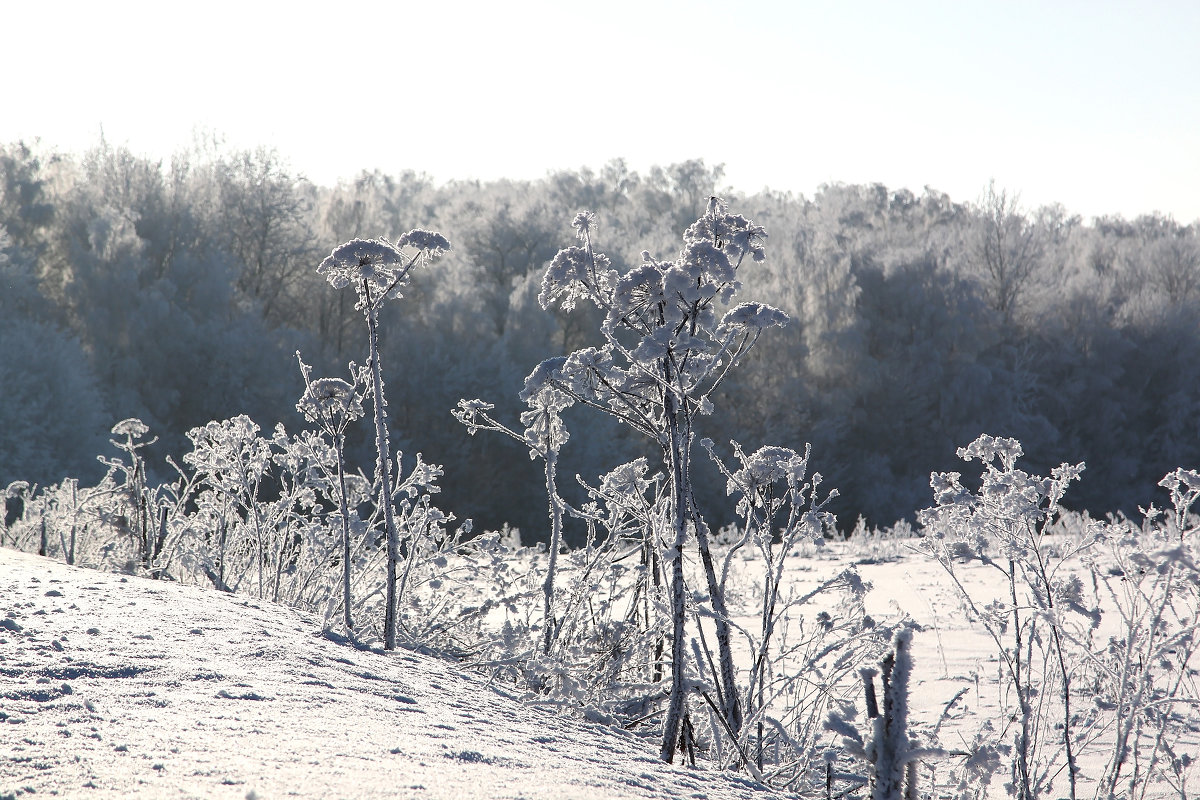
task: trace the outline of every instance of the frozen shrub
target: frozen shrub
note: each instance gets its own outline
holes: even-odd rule
[[[919,760],[939,753],[920,747],[908,728],[909,685],[913,666],[911,654],[912,625],[904,625],[896,633],[892,642],[892,650],[880,664],[880,669],[864,668],[860,671],[865,692],[866,710],[871,730],[865,737],[850,724],[850,720],[832,711],[826,725],[831,730],[842,735],[844,751],[867,763],[869,770],[868,780],[872,800],[917,800],[917,768]],[[877,674],[881,679],[883,704],[880,708],[874,681]]]
[[[771,762],[773,782],[792,787],[812,787],[824,757],[823,724],[831,709],[843,707],[856,686],[854,678],[857,665],[878,657],[893,630],[866,615],[862,600],[869,588],[854,569],[847,569],[801,594],[785,573],[786,561],[804,546],[821,547],[834,518],[824,509],[837,494],[836,489],[820,497],[821,474],[809,472],[810,449],[801,454],[788,448],[767,445],[748,455],[735,441],[731,443],[737,463],[729,466],[718,456],[711,440],[700,442],[727,479],[727,494],[736,498],[741,532],[729,538],[721,571],[719,590],[725,592],[737,553],[749,544],[758,552],[754,562],[757,603],[758,628],[742,630],[751,661],[738,685],[747,722],[739,736],[731,736],[731,756],[747,759],[762,773]],[[830,600],[821,611],[812,607],[817,599]]]
[[[1118,517],[1104,523],[1063,513],[1058,505],[1068,485],[1080,475],[1084,465],[1062,465],[1046,477],[1033,476],[1015,467],[1022,449],[1016,440],[982,436],[958,454],[985,464],[979,491],[967,490],[958,473],[935,473],[931,478],[936,504],[919,515],[926,534],[921,546],[949,573],[968,611],[993,640],[1001,665],[1000,678],[1013,702],[990,743],[982,742],[973,756],[1012,748],[1011,792],[1024,800],[1065,795],[1076,799],[1086,788],[1097,798],[1142,797],[1165,786],[1184,798],[1190,758],[1175,747],[1200,721],[1195,677],[1200,640],[1200,574],[1190,507],[1200,496],[1200,479],[1194,471],[1178,469],[1159,483],[1171,493],[1173,512],[1167,515],[1152,507],[1140,527]],[[975,560],[999,574],[1002,596],[986,601],[960,578],[960,564]],[[1104,764],[1100,774],[1084,775],[1079,767],[1084,753]]]

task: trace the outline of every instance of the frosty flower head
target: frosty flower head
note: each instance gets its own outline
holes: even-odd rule
[[[744,468],[734,475],[743,485],[766,486],[778,481],[793,481],[802,480],[807,468],[807,458],[799,455],[796,451],[789,448],[774,446],[764,446],[744,460]]]
[[[935,503],[939,506],[946,506],[968,501],[972,498],[961,483],[961,474],[957,472],[931,472],[930,484],[933,492]]]
[[[140,419],[134,418],[130,418],[117,423],[111,430],[112,434],[120,436],[127,436],[133,438],[139,438],[145,435],[149,431],[149,427],[143,423]]]
[[[519,394],[519,398],[522,402],[531,403],[536,396],[548,388],[552,388],[554,381],[559,380],[559,373],[566,361],[566,357],[559,356],[547,359],[540,363],[529,376],[525,379],[524,388]]]
[[[360,308],[367,303],[398,297],[411,269],[418,261],[435,257],[450,249],[450,243],[440,234],[420,229],[415,229],[405,234],[394,244],[385,239],[355,239],[338,246],[321,263],[317,269],[335,289],[340,289],[352,284],[360,297]],[[416,253],[407,257],[401,250],[406,247],[416,248]]]
[[[493,409],[494,405],[478,399],[468,400],[460,398],[457,409],[452,410],[452,415],[467,427],[468,434],[473,436],[480,427],[479,418],[482,414],[486,420],[487,412]]]
[[[1186,470],[1182,468],[1178,468],[1159,481],[1158,485],[1169,490],[1173,494],[1200,493],[1200,472],[1193,470]]]
[[[579,299],[588,299],[590,296],[588,287],[602,275],[608,275],[612,265],[607,258],[601,254],[592,254],[586,249],[573,245],[558,252],[544,274],[542,288],[538,299],[542,308],[548,310],[555,301],[559,300],[564,311],[571,311]]]
[[[10,483],[6,488],[3,495],[5,499],[11,498],[15,499],[21,496],[29,490],[30,486],[28,482],[21,480]]]
[[[224,421],[211,421],[204,426],[191,429],[186,434],[193,445],[193,450],[183,456],[184,462],[194,467],[197,471],[213,477],[215,484],[222,487],[236,485],[239,481],[254,480],[265,474],[270,465],[270,444],[257,435],[261,428],[244,414]]]
[[[396,241],[396,247],[401,248],[409,246],[424,252],[429,257],[435,257],[451,249],[449,241],[439,233],[417,228],[404,234]]]
[[[738,514],[745,514],[749,507],[766,503],[767,496],[774,493],[771,488],[776,482],[783,482],[789,491],[797,491],[804,480],[808,465],[808,449],[803,456],[790,448],[774,446],[764,446],[748,457],[737,447],[737,453],[744,467],[731,475],[726,488],[728,495],[742,494],[737,506]],[[819,482],[819,476],[814,475],[813,486]]]
[[[664,280],[662,266],[651,261],[648,252],[645,252],[646,262],[631,270],[618,281],[613,296],[613,314],[619,317],[629,314],[639,314],[646,309],[664,303]]]
[[[728,213],[725,203],[713,196],[709,201],[705,214],[688,228],[684,235],[685,245],[700,241],[706,241],[723,250],[730,262],[736,267],[747,254],[757,263],[766,259],[763,243],[767,235],[763,227],[755,224],[741,215]]]
[[[681,259],[687,264],[693,264],[700,268],[701,273],[720,283],[730,282],[735,279],[735,269],[726,253],[711,242],[706,240],[696,240],[688,243],[684,249]]]
[[[596,220],[596,215],[594,212],[585,210],[578,213],[574,218],[572,222],[572,227],[576,230],[577,234],[580,239],[586,239],[594,228]]]
[[[308,421],[328,424],[336,429],[341,429],[347,423],[363,416],[363,409],[359,400],[350,384],[338,378],[319,378],[310,383],[307,390],[297,404],[297,410],[301,412]]]
[[[478,399],[472,400],[460,400],[458,405],[460,409],[469,414],[474,415],[481,411],[485,412],[494,408],[494,404],[488,403]]]
[[[622,371],[612,364],[612,345],[606,345],[600,348],[590,347],[579,350],[562,360],[555,374],[555,379],[562,382],[569,391],[586,396],[592,396],[601,389],[600,376],[615,383],[619,383]]]
[[[1023,455],[1023,450],[1019,441],[1013,438],[999,437],[983,434],[965,448],[959,448],[957,452],[958,456],[965,461],[976,459],[985,464],[989,464],[995,460],[999,460],[1006,470],[1011,470],[1016,460]]]
[[[633,461],[619,466],[600,478],[600,493],[603,497],[617,499],[625,497],[640,497],[655,479],[647,476],[649,469],[647,460],[644,456]]]
[[[356,285],[363,281],[374,281],[382,277],[384,287],[397,269],[403,267],[405,259],[398,249],[385,239],[375,239],[365,240],[356,238],[337,247],[317,266],[318,273],[323,274],[334,288],[343,288],[352,283]]]
[[[549,452],[558,452],[569,439],[569,433],[561,419],[560,412],[574,404],[574,398],[547,383],[538,391],[525,400],[531,409],[520,414],[521,423],[526,426],[524,433],[524,440],[530,449],[530,458],[543,457]]]
[[[769,305],[758,303],[749,302],[740,304],[725,314],[721,321],[718,331],[719,335],[740,330],[748,332],[756,332],[769,327],[776,326],[782,327],[788,324],[789,318],[785,313]]]
[[[156,436],[148,441],[140,441],[149,431],[149,427],[138,418],[130,418],[120,421],[111,429],[111,433],[118,437],[125,437],[121,439],[110,439],[109,441],[116,447],[131,454],[136,450],[153,444],[159,440]]]
[[[1169,491],[1174,509],[1175,525],[1182,540],[1188,525],[1188,518],[1192,507],[1200,497],[1200,472],[1178,468],[1173,472],[1168,474],[1158,484]]]

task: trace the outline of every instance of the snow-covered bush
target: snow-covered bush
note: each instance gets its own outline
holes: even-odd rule
[[[784,786],[811,788],[819,779],[827,745],[823,735],[827,716],[834,709],[845,709],[855,688],[858,665],[878,659],[894,628],[876,622],[864,611],[863,598],[870,588],[851,567],[802,592],[797,589],[794,577],[785,574],[786,562],[806,546],[820,549],[835,520],[824,509],[837,493],[817,494],[823,476],[809,472],[810,449],[800,454],[788,448],[767,446],[747,455],[737,442],[731,442],[737,464],[728,465],[718,456],[711,440],[701,442],[727,479],[726,493],[736,498],[740,524],[724,551],[719,590],[725,594],[740,551],[749,544],[755,552],[741,559],[751,572],[736,579],[755,583],[745,611],[755,613],[757,628],[739,628],[750,665],[738,678],[746,722],[739,736],[733,736],[725,760],[747,759],[757,767],[760,777]]]
[[[787,323],[782,312],[757,303],[734,304],[743,260],[761,260],[764,231],[713,198],[701,218],[685,231],[683,249],[674,261],[659,261],[644,252],[642,264],[621,275],[592,245],[596,217],[584,211],[573,220],[581,245],[561,250],[544,273],[540,302],[569,310],[586,300],[602,314],[602,344],[543,362],[525,379],[523,433],[490,417],[491,403],[463,400],[454,414],[470,430],[500,431],[528,446],[531,458],[543,458],[552,529],[539,615],[517,594],[480,665],[524,688],[531,702],[582,707],[597,719],[619,720],[635,728],[664,714],[660,755],[669,762],[678,747],[693,760],[701,750],[722,766],[745,768],[758,780],[792,786],[809,786],[824,737],[822,723],[832,703],[846,700],[856,687],[856,664],[879,654],[891,635],[863,612],[864,583],[851,569],[803,593],[784,578],[784,559],[804,543],[820,542],[833,521],[816,492],[821,476],[808,474],[808,454],[767,446],[748,456],[734,443],[739,465],[728,469],[714,453],[741,521],[735,532],[713,537],[694,497],[691,454],[700,417],[713,413],[713,394],[754,345],[763,329]],[[662,451],[662,472],[653,470],[644,458],[616,467],[592,485],[582,480],[589,502],[572,508],[558,494],[555,469],[567,433],[560,413],[573,404],[601,411],[654,441]],[[559,554],[563,514],[585,521],[588,533],[585,546]],[[735,623],[730,597],[738,597],[737,613],[758,617],[753,630]],[[833,613],[813,608],[816,597],[838,596]],[[687,540],[696,542],[699,560],[685,563]],[[734,662],[734,644],[750,654],[745,667]],[[536,572],[541,554],[519,552]],[[744,559],[739,551],[753,543],[753,554]],[[565,589],[555,593],[557,575]]]
[[[305,463],[315,458],[311,448],[298,452],[280,424],[269,440],[259,436],[259,426],[244,415],[220,422],[212,422],[187,432],[194,449],[183,460],[196,471],[199,481],[195,502],[208,519],[217,520],[216,541],[202,552],[206,567],[216,574],[215,585],[236,591],[249,579],[257,596],[278,601],[290,594],[284,578],[295,576],[295,568],[301,564],[304,538],[298,529],[310,518],[318,503],[312,465]]]

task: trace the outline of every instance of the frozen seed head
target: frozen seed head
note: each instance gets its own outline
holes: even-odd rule
[[[117,423],[111,430],[111,434],[139,438],[147,433],[150,429],[140,419],[134,418],[129,418]]]
[[[594,212],[585,210],[578,213],[574,218],[572,222],[572,226],[576,231],[580,239],[584,239],[591,233],[594,228],[596,220],[596,215]]]
[[[307,391],[297,404],[297,409],[311,422],[322,420],[329,420],[337,423],[354,420],[363,416],[363,409],[351,386],[346,381],[336,378],[320,378],[311,382]]]
[[[401,288],[407,281],[409,270],[421,261],[431,259],[450,249],[450,242],[441,234],[421,229],[414,229],[401,236],[395,244],[385,239],[354,239],[337,247],[320,264],[317,269],[333,287],[339,289],[352,285],[359,294],[361,305],[369,297],[372,302],[382,299],[399,297]],[[407,256],[402,252],[405,247],[417,251]]]
[[[374,281],[384,274],[390,275],[397,269],[403,267],[405,259],[398,249],[390,243],[382,239],[365,240],[356,238],[337,247],[321,262],[316,271],[324,276],[334,288],[343,288],[352,283],[357,285],[363,281]]]
[[[410,246],[423,251],[432,257],[452,249],[449,241],[439,233],[429,231],[422,229],[414,229],[400,236],[395,246],[402,248],[406,246]]]

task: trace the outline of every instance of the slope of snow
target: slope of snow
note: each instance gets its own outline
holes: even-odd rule
[[[659,763],[655,745],[621,731],[525,706],[445,661],[416,653],[363,650],[325,638],[314,620],[290,608],[193,587],[83,569],[8,549],[0,549],[0,797],[393,798],[688,798],[716,800],[765,796],[763,788],[735,776]]]

